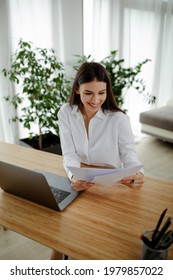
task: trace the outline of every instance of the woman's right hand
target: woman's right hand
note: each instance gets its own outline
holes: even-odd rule
[[[88,189],[94,185],[95,185],[94,183],[82,180],[77,180],[73,177],[71,180],[72,184],[71,182],[72,188],[76,191],[80,191]]]

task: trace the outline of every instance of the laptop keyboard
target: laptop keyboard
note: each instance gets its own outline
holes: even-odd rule
[[[61,189],[56,188],[51,186],[51,189],[57,203],[58,204],[64,200],[70,193],[70,192],[65,191]]]

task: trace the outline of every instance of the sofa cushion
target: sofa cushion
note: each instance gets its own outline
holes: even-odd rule
[[[146,124],[157,127],[162,128],[166,130],[173,131],[173,107],[169,106],[165,106],[160,108],[154,109],[144,112],[140,113],[140,122]]]

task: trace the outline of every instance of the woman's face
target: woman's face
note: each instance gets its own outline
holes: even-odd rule
[[[95,80],[94,81],[82,84],[83,85],[80,85],[77,91],[77,94],[80,94],[80,98],[85,110],[86,114],[91,116],[96,114],[97,112],[105,101],[107,96],[106,88],[107,86],[108,85],[104,82],[102,82]]]

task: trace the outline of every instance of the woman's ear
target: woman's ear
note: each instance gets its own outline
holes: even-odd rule
[[[75,92],[78,94],[80,94],[80,92],[79,87],[78,87]]]

